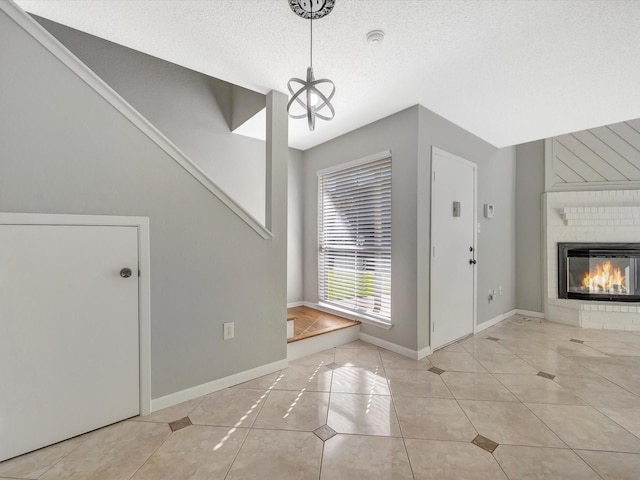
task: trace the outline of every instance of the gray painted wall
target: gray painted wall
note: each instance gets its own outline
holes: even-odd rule
[[[516,242],[517,246],[516,267],[517,307],[521,309],[539,312],[543,312],[543,290],[542,219],[541,200],[544,189],[545,176],[544,169],[544,141],[540,140],[516,146],[517,165],[516,172]]]
[[[289,148],[288,181],[288,230],[287,235],[288,239],[287,246],[287,303],[295,303],[302,302],[304,298],[303,285],[304,281],[303,268],[304,257],[303,252],[304,239],[303,234],[304,197],[303,178],[304,167],[302,151]]]
[[[416,199],[416,184],[417,132],[418,108],[413,107],[315,147],[304,152],[304,300],[310,302],[318,302],[317,285],[317,171],[335,165],[360,158],[386,150],[391,150],[392,154],[392,305],[394,327],[387,331],[370,325],[362,325],[361,332],[416,350]]]
[[[514,147],[498,149],[427,109],[419,106],[419,127],[420,143],[418,162],[418,284],[418,345],[420,349],[429,345],[429,267],[430,233],[429,229],[430,195],[431,147],[434,146],[477,164],[478,215],[481,231],[477,236],[477,325],[485,322],[516,307],[516,284],[515,191],[515,178],[516,160]],[[487,202],[495,205],[497,215],[492,219],[484,219],[483,206]],[[488,303],[488,289],[497,289],[501,284],[504,293],[492,302]]]
[[[39,17],[34,18],[142,114],[185,153],[195,163],[230,197],[263,224],[265,217],[265,141],[230,134],[230,124],[236,126],[266,106],[264,95],[227,83]],[[289,303],[302,301],[302,241],[301,236],[302,204],[300,184],[302,179],[301,166],[302,152],[290,148],[289,187],[290,202],[288,220],[289,225],[287,299]]]
[[[149,216],[150,220],[151,262],[151,339],[152,399],[249,369],[286,358],[286,181],[286,99],[280,94],[276,112],[279,123],[276,129],[273,187],[273,240],[265,241],[146,136],[41,45],[0,11],[0,64],[10,75],[0,75],[0,211],[6,212]],[[222,341],[222,322],[235,321],[235,340]]]
[[[394,327],[387,331],[370,325],[362,325],[363,332],[413,350],[419,350],[429,346],[429,308],[430,188],[431,146],[435,146],[478,164],[478,219],[483,230],[478,236],[478,303],[477,322],[482,323],[514,308],[516,304],[515,277],[515,148],[497,149],[425,108],[415,106],[306,151],[304,155],[305,223],[304,252],[304,293],[306,301],[317,302],[317,170],[356,159],[385,150],[392,150],[393,179],[392,184],[392,305]],[[482,217],[483,203],[495,203],[497,213],[495,219],[487,220]],[[497,289],[501,284],[505,293],[489,305],[487,298],[489,288]]]
[[[212,179],[214,183],[262,224],[265,220],[265,142],[256,139],[230,134],[232,118],[247,116],[246,109],[264,107],[264,96],[185,68],[39,17],[33,17],[43,26],[177,146]]]
[[[233,84],[231,94],[231,101],[230,130],[234,130],[243,124],[257,113],[265,108],[265,97],[261,94]]]

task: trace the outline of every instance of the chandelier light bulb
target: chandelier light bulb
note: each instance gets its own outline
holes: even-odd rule
[[[335,115],[335,111],[330,102],[335,93],[335,86],[331,80],[327,79],[315,79],[312,66],[307,69],[306,81],[295,77],[290,79],[288,83],[288,89],[291,95],[287,108],[290,117],[296,119],[307,118],[309,130],[315,131],[315,117],[328,121],[333,119]]]

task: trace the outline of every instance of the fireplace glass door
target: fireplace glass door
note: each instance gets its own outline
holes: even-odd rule
[[[569,298],[589,300],[639,302],[640,298],[640,289],[638,284],[640,280],[640,244],[586,244],[566,243],[558,245],[559,261],[559,298]]]

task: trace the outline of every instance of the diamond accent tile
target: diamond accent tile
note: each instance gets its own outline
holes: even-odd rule
[[[327,425],[326,424],[322,426],[313,431],[314,434],[324,442],[331,438],[337,434],[337,432]]]
[[[485,338],[488,340],[494,341],[498,341],[500,339],[495,337],[489,336]]]
[[[333,362],[331,363],[326,365],[326,367],[333,370],[341,367],[343,366],[337,363]]]
[[[575,339],[570,339],[570,342],[579,343],[579,344],[583,344],[584,342],[583,340]]]
[[[435,374],[440,375],[446,371],[435,366],[427,370]]]
[[[171,427],[172,432],[176,432],[193,424],[188,416],[183,418],[170,423],[169,424],[170,429]]]
[[[537,375],[541,377],[546,378],[552,380],[555,378],[555,375],[550,374],[545,372],[540,371]]]
[[[491,453],[500,445],[494,441],[483,436],[478,434],[472,441],[471,443],[477,446],[490,453]]]

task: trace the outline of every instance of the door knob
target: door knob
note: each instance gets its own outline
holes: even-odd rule
[[[469,262],[469,264],[474,265],[478,262],[474,259],[470,259]]]
[[[131,277],[132,273],[132,270],[129,268],[122,268],[120,271],[120,276],[123,278],[127,278]]]

